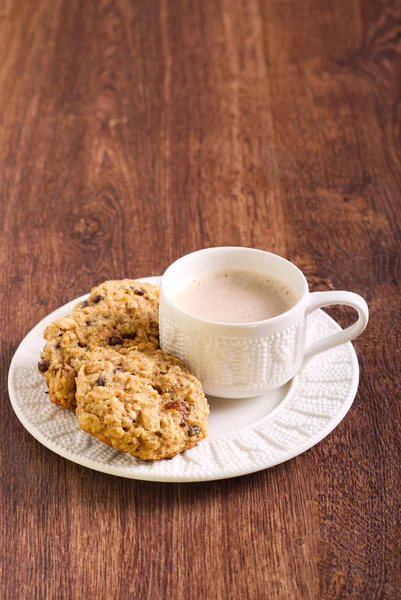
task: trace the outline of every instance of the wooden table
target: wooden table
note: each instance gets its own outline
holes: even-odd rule
[[[103,599],[367,599],[400,598],[400,332],[400,282],[401,86],[400,3],[369,0],[202,0],[39,0],[4,0],[0,7],[0,130],[1,422],[1,565],[1,599]],[[73,464],[44,448],[24,430],[12,411],[5,386],[9,362],[22,337],[46,314],[105,279],[160,274],[177,257],[196,249],[220,245],[239,245],[263,248],[286,256],[305,271],[312,290],[349,289],[364,295],[370,306],[372,321],[356,345],[361,369],[360,387],[354,404],[342,424],[315,448],[277,468],[233,480],[199,484],[152,484],[108,476]],[[345,326],[355,318],[351,311],[339,307],[331,313]]]

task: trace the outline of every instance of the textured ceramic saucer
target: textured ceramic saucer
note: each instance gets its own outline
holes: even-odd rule
[[[178,455],[174,459],[154,462],[145,462],[113,449],[80,430],[73,411],[63,409],[52,404],[45,393],[47,389],[44,378],[37,373],[37,362],[44,344],[43,331],[49,323],[68,314],[72,308],[83,296],[61,307],[46,317],[28,333],[16,351],[10,366],[8,383],[10,400],[17,416],[26,429],[42,444],[59,455],[86,467],[113,475],[142,480],[172,482],[192,482],[222,479],[244,475],[274,466],[301,454],[319,442],[333,430],[348,412],[357,391],[359,372],[357,359],[353,346],[349,343],[319,355],[285,387],[256,398],[233,400],[210,398],[209,436],[195,448]],[[320,338],[339,330],[339,325],[320,309],[310,316],[308,326],[308,341]],[[160,281],[159,277],[142,279],[158,285]]]

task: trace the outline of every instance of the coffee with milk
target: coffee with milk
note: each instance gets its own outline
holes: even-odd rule
[[[207,271],[194,276],[179,289],[174,299],[175,305],[186,313],[199,318],[222,323],[251,323],[275,317],[287,311],[297,303],[297,298],[294,291],[275,278],[247,271]]]

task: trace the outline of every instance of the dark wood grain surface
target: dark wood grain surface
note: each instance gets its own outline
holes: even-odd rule
[[[400,367],[401,75],[401,3],[382,0],[91,0],[3,0],[0,4],[0,244],[1,386],[0,597],[6,599],[290,599],[399,599],[400,592]],[[254,246],[276,252],[295,262],[306,273],[312,290],[351,289],[366,297],[372,318],[364,335],[355,343],[361,367],[360,389],[348,415],[332,434],[310,451],[279,467],[235,480],[198,484],[155,484],[122,479],[85,469],[50,452],[31,437],[18,421],[7,398],[6,377],[11,358],[22,337],[49,312],[106,279],[160,274],[177,257],[196,249],[218,245]],[[346,308],[331,311],[344,326],[354,318]]]

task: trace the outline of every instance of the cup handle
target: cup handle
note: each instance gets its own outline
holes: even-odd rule
[[[306,314],[309,315],[315,310],[322,307],[337,304],[347,305],[355,309],[358,313],[358,318],[356,322],[345,329],[330,335],[322,339],[312,342],[306,349],[302,366],[304,367],[313,357],[320,353],[343,344],[356,338],[362,333],[368,323],[369,315],[369,310],[366,301],[359,295],[355,293],[344,291],[327,291],[310,293]]]

